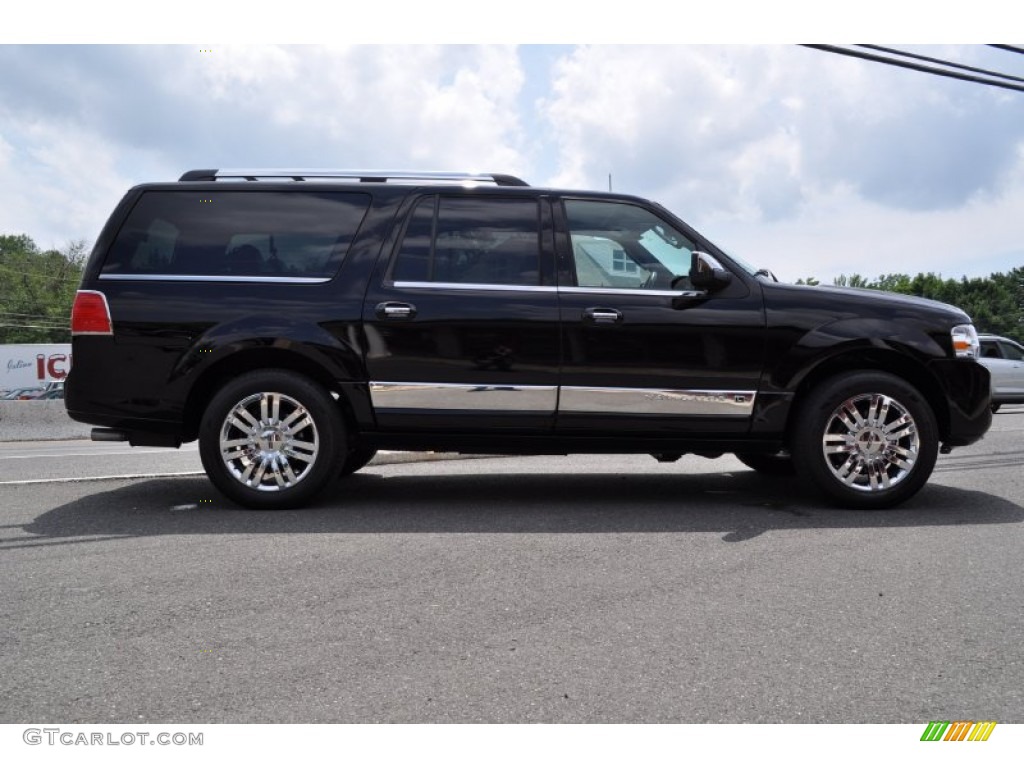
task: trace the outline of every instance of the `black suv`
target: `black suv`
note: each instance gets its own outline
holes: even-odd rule
[[[171,447],[198,438],[203,466],[220,492],[246,507],[281,508],[304,504],[336,478],[359,470],[381,449],[531,454],[646,453],[670,462],[687,452],[713,457],[729,451],[761,473],[798,473],[837,504],[876,509],[905,501],[927,481],[939,452],[979,440],[991,423],[989,372],[976,362],[979,341],[969,318],[955,307],[907,296],[783,284],[727,254],[656,203],[622,194],[534,188],[511,176],[327,171],[190,171],[176,181],[132,188],[111,215],[88,261],[72,315],[74,366],[67,381],[66,404],[72,418],[98,426],[92,438]]]

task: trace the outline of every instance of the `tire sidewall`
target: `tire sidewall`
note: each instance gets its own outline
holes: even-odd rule
[[[377,454],[377,449],[357,445],[354,449],[349,452],[339,472],[339,477],[347,477],[365,467]]]
[[[245,507],[261,509],[287,509],[303,505],[326,488],[336,475],[341,457],[346,456],[346,440],[339,408],[329,393],[315,381],[293,371],[269,369],[240,376],[226,384],[214,395],[201,420],[199,432],[200,457],[209,479],[225,496]],[[259,491],[245,486],[232,475],[221,458],[219,445],[222,426],[227,415],[245,398],[261,392],[277,392],[293,398],[305,408],[314,422],[319,438],[318,454],[308,474],[292,487],[277,491]]]
[[[761,474],[781,477],[792,476],[796,474],[796,468],[790,455],[746,453],[736,453],[736,458],[746,466]]]
[[[936,420],[930,404],[916,388],[901,378],[881,371],[861,371],[831,378],[821,383],[809,393],[798,414],[791,440],[792,452],[802,480],[813,489],[841,506],[863,509],[881,509],[897,505],[914,495],[928,480],[936,462],[940,440]],[[907,476],[891,488],[875,491],[862,491],[851,488],[835,477],[822,451],[822,437],[834,411],[847,399],[874,393],[890,396],[910,413],[916,424],[920,442],[917,460]]]

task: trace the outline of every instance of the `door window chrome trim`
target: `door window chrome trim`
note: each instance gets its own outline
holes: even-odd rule
[[[490,291],[552,293],[598,295],[650,296],[696,298],[705,295],[702,291],[652,290],[606,287],[569,287],[526,285],[433,282],[425,281],[394,281],[390,286],[400,289],[460,290],[469,291]]]
[[[496,291],[517,292],[532,292],[555,293],[558,289],[554,286],[503,284],[453,283],[443,282],[417,281],[396,281],[390,284],[395,288],[404,289],[429,289],[452,290]]]
[[[136,274],[112,273],[99,275],[98,279],[102,281],[135,281],[158,282],[206,282],[215,283],[236,282],[286,284],[319,284],[329,282],[332,277],[289,277],[267,276],[227,275],[154,274]]]
[[[637,296],[653,296],[676,297],[695,298],[706,294],[702,291],[656,290],[609,287],[560,287],[558,292],[569,294],[591,294]]]
[[[485,411],[536,412],[554,414],[557,404],[558,386],[502,384],[471,384],[404,382],[370,382],[371,402],[375,410],[392,410],[397,409]]]
[[[563,386],[560,390],[559,414],[592,414],[687,416],[722,416],[749,417],[752,413],[756,391],[712,390],[692,390]]]

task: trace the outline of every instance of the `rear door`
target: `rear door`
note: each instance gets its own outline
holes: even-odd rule
[[[416,197],[392,255],[379,267],[367,293],[363,313],[370,392],[378,427],[382,431],[463,430],[468,432],[551,431],[556,410],[560,351],[558,297],[555,283],[550,203],[534,194],[453,192]]]

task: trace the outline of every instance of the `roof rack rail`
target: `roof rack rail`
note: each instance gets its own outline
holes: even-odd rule
[[[317,180],[343,180],[365,183],[386,183],[390,181],[404,183],[427,182],[458,184],[487,183],[503,186],[529,186],[526,182],[517,177],[506,174],[367,170],[307,169],[205,169],[187,171],[178,181],[198,181],[243,180],[248,181],[271,180],[308,181]]]

